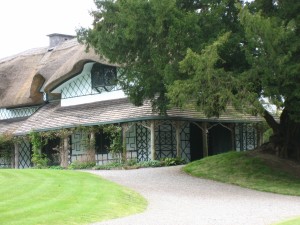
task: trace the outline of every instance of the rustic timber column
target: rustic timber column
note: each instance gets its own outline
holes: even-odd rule
[[[258,135],[257,133],[258,139],[258,146],[257,147],[262,145],[263,143],[263,133],[262,128],[258,128],[257,131]]]
[[[95,148],[95,131],[91,131],[90,136],[89,151],[88,153],[89,161],[94,162],[96,161],[95,156],[96,153]]]
[[[151,135],[151,160],[155,160],[155,154],[156,150],[155,149],[155,121],[151,121],[150,127]]]
[[[68,143],[69,139],[68,141],[69,137],[67,136],[63,138],[63,146],[61,154],[61,166],[66,168],[67,166],[68,168],[68,149],[69,145]]]
[[[177,157],[181,157],[181,138],[180,133],[181,123],[180,121],[176,121],[176,147]]]
[[[126,162],[127,160],[127,156],[126,141],[126,133],[129,128],[127,127],[129,126],[122,126],[122,147],[123,145],[122,154],[122,158],[123,162]]]
[[[208,155],[208,137],[207,122],[203,122],[202,125],[202,133],[203,149],[203,157],[207,157]]]
[[[19,147],[18,143],[14,143],[14,168],[17,169],[19,168]]]

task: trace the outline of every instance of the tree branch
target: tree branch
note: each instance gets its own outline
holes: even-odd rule
[[[273,132],[274,133],[278,133],[279,129],[279,124],[270,113],[266,110],[265,111],[264,109],[263,116],[265,119],[268,125],[272,128]]]

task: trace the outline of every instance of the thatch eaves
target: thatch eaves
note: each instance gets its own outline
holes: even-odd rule
[[[43,96],[41,90],[48,92],[60,84],[82,71],[84,63],[92,61],[108,64],[108,61],[95,54],[95,53],[92,49],[88,52],[85,51],[86,47],[83,45],[78,43],[76,39],[72,39],[64,42],[52,49],[44,48],[32,49],[14,56],[5,58],[0,60],[0,108],[18,107],[42,104],[43,102]]]
[[[27,105],[34,105],[42,103],[42,95],[38,92],[31,93],[32,83],[34,77],[37,71],[37,67],[43,56],[46,49],[40,49],[44,51],[33,52],[33,54],[22,54],[14,56],[15,57],[6,58],[7,60],[0,61],[0,107],[15,107]]]
[[[76,45],[72,47],[67,50],[65,49],[61,49],[65,46],[61,46],[58,50],[57,48],[55,54],[59,54],[59,57],[53,57],[57,60],[48,65],[48,67],[43,68],[43,72],[41,69],[41,74],[55,63],[62,65],[55,70],[45,84],[44,87],[45,92],[49,92],[51,91],[64,82],[68,80],[73,77],[77,74],[81,72],[85,63],[93,61],[93,62],[97,62],[105,64],[109,64],[108,60],[96,54],[92,48],[86,53],[86,47],[76,42]],[[67,42],[64,44],[68,44]]]

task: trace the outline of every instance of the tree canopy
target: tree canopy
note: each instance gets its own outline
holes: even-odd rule
[[[134,104],[141,105],[146,98],[152,101],[154,109],[164,113],[169,106],[189,107],[191,104],[199,110],[204,111],[207,116],[218,116],[225,111],[228,105],[233,105],[236,109],[250,113],[262,115],[273,129],[275,138],[271,142],[271,148],[276,149],[281,156],[300,159],[300,143],[297,139],[300,135],[300,75],[300,41],[299,37],[300,11],[300,2],[296,0],[256,0],[251,3],[233,0],[95,0],[97,10],[92,13],[94,17],[94,27],[90,29],[79,29],[78,34],[79,39],[95,49],[97,53],[105,56],[114,63],[118,63],[124,69],[119,81]],[[282,110],[280,122],[276,121],[270,112],[265,107],[270,103]]]

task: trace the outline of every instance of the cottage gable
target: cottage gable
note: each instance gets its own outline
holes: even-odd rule
[[[118,70],[115,66],[107,65],[99,63],[93,62],[89,62],[84,65],[82,71],[78,74],[66,81],[49,93],[54,94],[61,94],[61,106],[68,106],[84,104],[93,102],[110,100],[122,98],[126,97],[120,86],[117,84],[116,80],[119,75]]]

